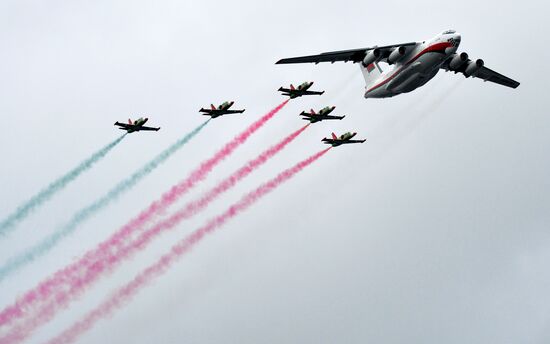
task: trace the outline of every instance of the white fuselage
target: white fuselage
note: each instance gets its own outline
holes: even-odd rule
[[[422,86],[435,76],[444,62],[453,54],[457,51],[461,38],[459,34],[454,32],[441,34],[430,40],[418,43],[403,56],[403,58],[382,72],[379,77],[366,86],[365,98],[385,98],[412,91],[417,88]]]

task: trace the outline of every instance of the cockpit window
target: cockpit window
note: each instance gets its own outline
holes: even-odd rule
[[[454,30],[448,30],[446,32],[445,30],[442,34],[444,35],[449,34],[453,34],[457,32]]]

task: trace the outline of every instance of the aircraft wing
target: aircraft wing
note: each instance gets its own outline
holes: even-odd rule
[[[307,120],[314,121],[316,122],[326,120],[341,120],[346,117],[344,116],[324,115],[320,115],[318,114],[314,115],[304,112],[303,112],[299,115],[305,118],[302,119]]]
[[[246,110],[220,110],[216,109],[216,110],[205,109],[201,109],[200,112],[202,112],[204,116],[205,115],[213,117],[217,117],[222,116],[228,114],[233,114],[242,113]]]
[[[327,119],[332,120],[332,119],[337,120],[341,120],[346,117],[345,116],[341,116],[329,115],[325,115],[324,114],[323,119]]]
[[[483,65],[472,77],[478,78],[505,86],[510,87],[516,89],[520,84],[520,83],[512,79],[490,69],[484,66]],[[455,72],[464,74],[465,70],[467,66],[467,63],[463,63],[465,64]],[[450,60],[443,64],[441,68],[446,69],[444,70],[449,70],[448,64]]]
[[[331,52],[327,52],[316,55],[288,58],[282,59],[276,62],[276,64],[312,63],[329,62],[333,63],[338,61],[342,61],[346,62],[351,61],[355,63],[362,61],[369,50],[379,49],[382,54],[382,60],[388,57],[392,50],[402,46],[409,47],[416,46],[417,42],[411,42],[407,43],[378,47],[374,47],[339,51]]]
[[[304,91],[303,94],[306,95],[320,95],[324,94],[324,91]]]
[[[286,88],[280,87],[278,90],[278,91],[286,93],[288,93],[292,92],[292,90],[288,88]]]
[[[246,110],[242,109],[244,110],[223,110],[222,114],[233,114],[242,113]]]
[[[136,130],[141,131],[157,131],[161,128],[160,127],[156,128],[152,127],[140,126],[142,127],[137,127]]]
[[[520,84],[520,83],[514,80],[492,70],[486,67],[482,67],[474,76],[474,77],[482,79],[485,81],[493,82],[501,85],[513,88],[517,88]]]
[[[116,122],[115,123],[114,125],[119,126],[120,129],[130,129],[136,126],[124,123]]]

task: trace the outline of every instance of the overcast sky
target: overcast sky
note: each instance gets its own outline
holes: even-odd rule
[[[204,120],[197,112],[200,107],[230,99],[246,109],[245,115],[217,119],[178,153],[115,204],[93,218],[44,258],[0,284],[0,306],[9,305],[14,298],[104,239],[258,117],[281,102],[277,87],[312,79],[326,95],[295,100],[217,169],[185,199],[196,197],[265,148],[304,123],[296,116],[300,111],[334,104],[346,120],[313,125],[293,144],[201,214],[160,239],[95,286],[85,296],[34,335],[30,343],[51,338],[165,252],[178,239],[223,210],[244,193],[294,163],[321,149],[320,139],[332,132],[357,131],[368,143],[336,149],[203,242],[126,306],[81,338],[82,343],[550,343],[550,157],[550,120],[548,112],[546,61],[550,59],[548,14],[550,9],[545,1],[436,1],[238,1],[5,1],[0,2],[0,99],[2,168],[0,175],[0,219],[12,212],[20,203],[120,134],[112,123],[145,114],[162,131],[130,135],[103,160],[23,222],[12,235],[0,241],[0,260],[4,261],[44,237],[137,168]],[[273,65],[280,58],[327,51],[424,40],[452,27],[462,34],[461,49],[474,58],[483,58],[488,67],[522,82],[517,90],[441,72],[430,83],[412,93],[389,99],[363,99],[364,83],[357,64]]]

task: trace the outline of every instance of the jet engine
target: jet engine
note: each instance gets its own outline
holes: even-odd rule
[[[395,63],[402,59],[404,56],[406,52],[406,48],[404,46],[400,46],[392,51],[389,56],[388,58],[388,62],[391,64]]]
[[[363,66],[365,68],[371,64],[379,60],[381,53],[379,49],[376,49],[368,51],[365,57],[362,62]]]
[[[465,77],[469,77],[476,74],[484,65],[484,61],[480,59],[477,59],[479,60],[469,62],[464,73],[467,76]]]
[[[464,52],[463,53],[454,55],[449,64],[449,69],[453,71],[456,71],[465,64],[468,60],[468,54]]]

